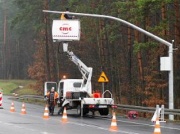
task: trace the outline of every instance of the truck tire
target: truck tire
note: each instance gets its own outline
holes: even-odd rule
[[[108,115],[109,113],[109,109],[107,108],[102,108],[104,109],[99,109],[100,116],[101,115]]]
[[[83,108],[83,115],[85,115],[89,113],[89,109],[87,108]]]

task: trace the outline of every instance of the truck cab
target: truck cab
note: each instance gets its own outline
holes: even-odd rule
[[[88,91],[86,91],[86,90],[82,88],[83,79],[63,79],[59,81],[58,86],[58,92],[60,97],[65,98],[67,97],[67,93],[70,92],[87,92],[87,94],[91,94],[92,90],[91,88],[91,84],[87,85],[90,87],[88,87]]]

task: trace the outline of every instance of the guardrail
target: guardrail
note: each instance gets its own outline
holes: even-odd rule
[[[117,108],[120,110],[132,110],[137,111],[144,112],[155,113],[153,112],[157,109],[156,108],[150,107],[145,107],[139,106],[129,105],[117,104]]]
[[[122,110],[128,110],[126,111],[130,110],[137,111],[141,112],[154,113],[156,109],[156,107],[147,107],[139,106],[129,105],[117,104],[117,109]],[[27,99],[29,98],[39,100],[44,100],[44,96],[30,95],[23,95],[17,98],[22,99]],[[164,110],[164,114],[169,115],[169,114],[174,115],[180,115],[180,109],[173,109],[173,110],[165,108]]]
[[[142,112],[153,113],[155,112],[156,108],[150,107],[145,107],[139,106],[129,105],[117,104],[117,108],[120,110],[130,110]],[[165,107],[164,112],[164,114],[179,115],[180,115],[180,109],[176,109],[170,110],[172,109],[166,109]]]
[[[165,114],[178,115],[180,115],[180,109],[172,109],[174,110],[169,109],[165,109]]]
[[[32,95],[22,95],[17,98],[19,99],[33,99],[40,100],[44,100],[44,96]]]

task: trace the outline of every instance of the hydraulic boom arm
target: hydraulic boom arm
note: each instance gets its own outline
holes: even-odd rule
[[[81,89],[84,91],[88,91],[86,92],[91,93],[91,89],[88,89],[89,85],[90,83],[91,85],[92,70],[93,70],[92,67],[87,67],[75,54],[71,51],[72,52],[68,51],[68,48],[66,48],[66,51],[64,52],[67,52],[69,59],[77,65],[80,72],[81,72],[83,80],[83,82],[81,86]],[[67,43],[64,43],[63,42],[63,46],[64,48],[64,44],[66,45],[68,45]],[[65,46],[67,47],[68,47],[69,46]]]

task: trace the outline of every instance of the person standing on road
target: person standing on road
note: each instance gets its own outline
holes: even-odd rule
[[[47,94],[49,108],[49,112],[52,116],[54,114],[54,110],[58,100],[59,96],[57,92],[55,90],[53,86],[51,89]]]

